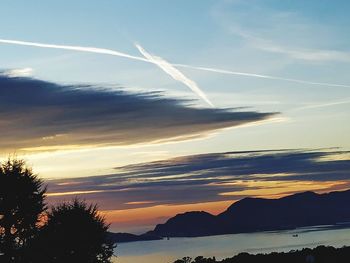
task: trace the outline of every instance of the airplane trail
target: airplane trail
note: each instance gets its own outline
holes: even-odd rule
[[[312,104],[304,106],[290,110],[291,111],[296,111],[308,109],[321,108],[333,106],[343,105],[346,104],[350,104],[350,98],[346,98],[348,99],[343,100],[327,102],[327,103]]]
[[[65,45],[48,44],[44,43],[31,42],[14,40],[0,39],[0,43],[28,46],[47,48],[60,49],[78,51],[82,52],[86,52],[102,54],[110,55],[132,59],[140,61],[149,62],[148,60],[141,57],[139,57],[131,55],[121,52],[108,49],[92,47],[75,46]]]
[[[200,89],[196,83],[192,80],[186,77],[185,75],[162,58],[152,55],[145,51],[140,45],[135,45],[138,49],[146,58],[131,55],[121,52],[108,49],[99,48],[93,47],[62,45],[50,44],[34,42],[23,41],[3,39],[0,39],[0,43],[20,45],[37,47],[70,50],[102,54],[117,56],[155,64],[168,74],[174,79],[181,82],[187,86],[196,94],[205,101],[211,106],[214,107],[214,106],[204,93]]]
[[[340,84],[329,83],[319,82],[308,81],[297,79],[290,78],[286,78],[268,75],[264,75],[252,73],[240,72],[222,69],[205,67],[198,66],[194,66],[183,64],[172,64],[173,66],[192,69],[206,71],[210,72],[226,74],[233,75],[237,75],[251,77],[267,79],[275,80],[279,80],[298,83],[304,84],[317,85],[325,86],[338,87],[345,87],[349,89],[350,85]]]
[[[181,72],[172,65],[166,61],[162,58],[154,55],[152,55],[149,53],[142,47],[138,44],[135,44],[135,45],[142,55],[151,62],[158,66],[160,68],[174,79],[186,85],[187,86],[196,94],[212,107],[214,107],[214,106],[211,101],[207,98],[206,94],[198,87],[197,83],[187,77]]]
[[[122,57],[139,61],[156,64],[156,65],[160,66],[160,64],[145,58],[113,50],[101,48],[80,46],[60,45],[23,41],[3,39],[0,39],[0,43],[9,44],[29,46],[45,48],[49,48],[71,50],[83,52],[97,53]],[[291,82],[304,84],[333,87],[343,87],[350,88],[350,85],[309,81],[297,79],[266,75],[251,73],[234,71],[223,69],[213,68],[207,67],[195,66],[184,64],[172,64],[165,62],[169,65],[175,67],[186,68],[216,73],[234,75],[250,77],[258,78]]]

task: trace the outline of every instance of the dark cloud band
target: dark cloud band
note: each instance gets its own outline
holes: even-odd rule
[[[153,204],[178,204],[230,200],[238,199],[247,196],[241,192],[247,190],[260,190],[270,182],[288,183],[292,185],[297,182],[301,184],[307,181],[313,183],[316,190],[319,184],[327,182],[350,182],[350,153],[345,151],[325,151],[281,150],[279,151],[232,152],[189,156],[167,160],[127,166],[117,169],[117,173],[109,175],[74,179],[64,179],[49,182],[49,192],[54,193],[72,192],[72,195],[64,196],[51,196],[50,200],[54,201],[71,198],[75,192],[84,191],[93,191],[82,196],[89,200],[99,202],[102,209],[122,209],[147,206],[150,204],[129,205],[126,203],[145,201]],[[233,193],[229,196],[221,194],[227,192]],[[251,184],[251,182],[259,182],[260,184]]]
[[[153,142],[167,140],[177,140],[191,137],[202,136],[212,131],[267,119],[274,115],[273,113],[265,113],[220,109],[201,109],[187,106],[184,101],[166,98],[158,93],[145,93],[137,94],[127,93],[120,89],[111,91],[103,88],[89,85],[63,85],[25,77],[10,77],[5,74],[0,74],[0,148],[3,152],[35,147],[52,147],[92,145],[124,145]]]

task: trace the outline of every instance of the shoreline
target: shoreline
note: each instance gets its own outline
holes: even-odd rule
[[[190,236],[185,236],[169,237],[169,239],[175,239],[194,238],[213,237],[218,236],[218,237],[222,236],[226,236],[244,234],[248,234],[271,233],[279,233],[291,231],[296,231],[305,229],[305,231],[299,231],[298,233],[312,232],[317,231],[323,231],[341,229],[350,229],[350,222],[346,222],[348,223],[338,223],[334,225],[317,225],[305,226],[296,228],[280,229],[261,231],[240,232],[234,233],[217,234],[213,235]],[[133,240],[115,242],[118,244],[125,243],[143,242],[148,241],[152,241],[167,240],[167,237],[161,237],[155,236],[154,239],[145,239]],[[120,234],[126,234],[138,237],[142,237],[144,235],[137,235],[126,233],[115,233],[111,232],[109,233],[117,235]]]

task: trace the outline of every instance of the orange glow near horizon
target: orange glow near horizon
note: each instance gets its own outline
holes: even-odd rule
[[[139,208],[120,210],[103,210],[99,212],[106,217],[107,221],[112,224],[135,225],[139,223],[142,224],[154,224],[161,223],[167,219],[177,214],[192,211],[205,211],[213,214],[217,214],[225,210],[228,206],[232,204],[235,200],[234,199],[227,201],[210,202],[191,204],[167,205],[161,205],[151,206]]]
[[[225,196],[231,196],[232,200],[187,204],[165,205],[152,205],[145,207],[120,210],[102,210],[100,212],[113,227],[118,231],[118,227],[125,228],[146,225],[155,226],[156,224],[163,223],[168,219],[176,215],[177,214],[192,211],[204,211],[216,215],[226,210],[233,203],[241,199],[242,196],[260,197],[267,198],[280,198],[294,193],[308,191],[314,191],[320,193],[348,189],[350,186],[350,181],[324,182],[320,182],[317,184],[311,181],[299,182],[295,181],[283,182],[265,182],[257,181],[255,182],[249,182],[249,187],[256,187],[259,189],[253,190],[246,190],[234,192],[221,193]],[[141,204],[147,204],[148,201],[135,202]]]
[[[235,196],[239,195],[259,197],[268,198],[279,198],[289,194],[292,194],[297,192],[312,191],[320,192],[331,191],[334,189],[342,189],[345,185],[348,186],[348,181],[331,181],[319,182],[316,184],[312,181],[252,181],[248,181],[243,185],[248,189],[246,190],[231,192],[226,192],[219,194],[225,196]]]

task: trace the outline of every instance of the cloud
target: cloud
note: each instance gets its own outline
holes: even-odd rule
[[[260,41],[253,43],[256,48],[273,53],[279,53],[290,57],[296,59],[312,61],[333,61],[346,62],[350,62],[350,52],[345,52],[334,50],[330,50],[308,49],[295,49],[287,47],[280,46],[274,43],[270,42],[270,43],[266,40],[260,39]]]
[[[2,74],[7,76],[10,77],[27,77],[32,75],[33,71],[33,69],[31,68],[21,68],[19,69],[13,69],[4,71]]]
[[[184,101],[166,98],[159,93],[127,93],[120,89],[112,90],[90,85],[62,85],[50,82],[24,77],[10,77],[5,74],[0,75],[0,148],[2,152],[27,149],[32,150],[64,149],[66,148],[119,145],[128,145],[142,143],[153,143],[163,141],[180,140],[204,136],[213,131],[268,119],[275,115],[271,113],[261,113],[253,111],[243,111],[224,109],[211,109],[195,108],[185,105]]]
[[[178,80],[186,83],[185,85],[189,86],[195,93],[204,99],[207,103],[211,104],[211,102],[207,99],[205,94],[203,94],[193,81],[182,75],[182,73],[173,68],[173,67],[188,68],[197,70],[210,72],[224,74],[243,76],[249,77],[292,82],[303,84],[334,87],[350,87],[350,85],[333,83],[328,83],[312,81],[290,78],[285,78],[277,76],[264,75],[260,74],[245,72],[234,71],[230,70],[217,68],[197,66],[182,64],[170,64],[162,59],[158,57],[151,56],[153,59],[153,61],[140,57],[131,55],[121,52],[108,49],[93,47],[74,46],[66,45],[61,45],[33,42],[13,40],[4,39],[0,39],[0,43],[18,45],[31,46],[35,47],[48,48],[70,50],[102,54],[115,56],[122,57],[135,60],[144,62],[153,63],[158,66],[162,65],[163,71],[166,68],[168,74],[172,74],[173,77]],[[171,66],[171,72],[169,71]]]
[[[276,150],[272,151],[256,151],[216,153],[187,156],[160,161],[132,165],[116,168],[116,173],[108,175],[73,179],[64,179],[49,181],[49,192],[54,193],[71,192],[71,196],[63,195],[50,196],[50,200],[54,202],[65,198],[69,199],[73,197],[75,192],[84,191],[97,191],[99,192],[82,194],[83,198],[100,204],[101,209],[126,209],[156,205],[170,205],[235,200],[248,196],[257,196],[279,194],[286,194],[308,190],[318,190],[327,191],[348,188],[350,184],[350,152],[333,150]]]
[[[187,86],[196,94],[212,107],[215,107],[212,103],[194,81],[190,79],[172,65],[166,61],[162,58],[154,55],[152,55],[149,53],[142,47],[138,44],[135,44],[135,45],[142,55],[151,62],[155,64],[168,74],[174,79],[182,83]]]
[[[291,4],[286,8],[279,8],[278,6],[259,1],[252,1],[248,2],[240,1],[229,1],[219,5],[213,12],[214,19],[226,30],[231,34],[239,36],[246,42],[247,46],[260,50],[285,56],[292,59],[313,62],[350,62],[350,52],[347,50],[324,48],[326,46],[334,45],[334,39],[339,39],[339,28],[333,28],[334,25],[325,19],[324,20],[314,19],[314,9],[320,6],[311,4],[310,7],[315,6],[311,9],[305,8],[300,9],[299,3]],[[292,11],[297,5],[298,11]],[[313,12],[311,17],[309,12]]]
[[[253,46],[254,48],[273,53],[282,54],[294,59],[298,59],[308,61],[327,61],[350,62],[350,53],[341,51],[333,50],[308,49],[302,48],[294,48],[286,46],[282,46],[277,44],[273,41],[269,40],[259,37],[254,36],[251,32],[244,32],[236,27],[231,27],[231,32],[236,34],[248,41],[249,45]]]

